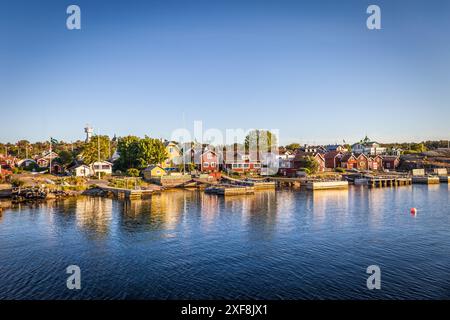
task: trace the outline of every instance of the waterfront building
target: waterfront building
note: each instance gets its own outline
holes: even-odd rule
[[[356,154],[362,153],[366,155],[378,155],[385,154],[386,152],[386,148],[382,147],[381,147],[379,143],[375,141],[371,141],[367,136],[364,139],[359,142],[352,145],[352,149],[351,151]]]
[[[164,144],[168,157],[163,163],[159,164],[164,168],[173,170],[177,168],[178,165],[182,164],[182,153],[177,143],[173,141],[165,141]]]
[[[201,172],[206,173],[211,173],[218,172],[219,170],[219,158],[216,152],[215,152],[211,150],[207,150],[201,154],[200,159],[200,163],[199,168]]]
[[[97,161],[92,164],[91,165],[91,169],[93,174],[96,175],[99,173],[106,174],[108,175],[112,174],[112,169],[113,165],[111,162],[105,161]]]
[[[356,159],[356,169],[357,169],[362,171],[369,170],[369,157],[367,156],[363,153],[359,154],[356,154],[354,155]]]
[[[383,166],[382,162],[383,160],[381,156],[379,155],[377,155],[373,157],[369,157],[369,169],[375,171],[382,170]]]
[[[336,168],[341,166],[341,159],[343,155],[343,153],[339,151],[329,151],[323,155],[325,164],[325,168],[330,169],[336,169]]]
[[[354,154],[349,152],[350,153],[343,154],[341,158],[340,157],[339,165],[337,165],[337,167],[341,167],[348,170],[357,168],[357,160]]]
[[[151,165],[142,171],[142,173],[143,175],[146,180],[157,177],[166,176],[167,174],[167,173],[163,167],[158,165]]]
[[[35,160],[39,167],[43,168],[47,168],[50,166],[50,162],[59,157],[60,156],[56,153],[52,151],[45,151],[40,155],[42,156],[37,156]]]
[[[383,156],[382,161],[384,170],[385,169],[390,170],[394,170],[399,166],[400,162],[400,157],[398,156]]]
[[[335,151],[344,153],[348,151],[349,151],[345,146],[337,144],[333,144],[335,145],[329,145],[325,146],[326,151],[328,152]]]
[[[280,162],[279,174],[285,176],[293,177],[299,175],[297,174],[304,166],[304,162],[306,157],[310,157],[314,159],[318,164],[318,172],[325,172],[325,160],[324,156],[320,153],[316,152],[304,152],[298,151],[293,159],[282,159]]]
[[[260,173],[261,169],[261,162],[252,158],[250,154],[246,153],[235,152],[230,154],[228,152],[224,152],[223,157],[223,169],[229,172],[242,173]]]
[[[93,175],[93,171],[92,171],[91,167],[88,166],[84,164],[79,164],[69,168],[69,170],[73,176],[82,177],[88,177]]]

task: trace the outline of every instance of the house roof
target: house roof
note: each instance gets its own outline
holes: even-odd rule
[[[92,163],[94,164],[101,163],[105,163],[111,165],[112,165],[114,164],[108,161],[104,160],[102,161],[96,161]]]
[[[383,161],[394,161],[400,158],[398,157],[400,156],[384,156],[382,157]]]
[[[324,154],[324,159],[334,159],[337,155],[342,154],[341,152],[337,151],[330,151]]]
[[[148,167],[143,170],[144,171],[150,171],[156,168],[161,168],[159,169],[165,170],[165,169],[158,165],[149,165]]]
[[[341,159],[341,162],[346,162],[352,158],[352,157],[355,158],[355,155],[352,153],[347,153],[343,155]]]

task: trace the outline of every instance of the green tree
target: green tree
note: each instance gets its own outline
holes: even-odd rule
[[[277,143],[276,136],[272,132],[265,130],[256,129],[249,132],[245,138],[244,146],[247,151],[268,152],[273,151],[277,151],[276,148]],[[256,151],[255,149],[256,146]]]
[[[308,156],[304,157],[300,160],[300,166],[309,170],[309,173],[313,174],[318,172],[319,166],[319,164],[314,157]]]
[[[139,170],[135,168],[129,168],[126,172],[127,176],[134,177],[138,177],[139,175]]]
[[[137,159],[138,157],[138,142],[141,138],[134,136],[129,136],[119,138],[117,146],[117,150],[120,155],[119,159],[115,163],[116,169],[125,170],[129,168],[134,168],[138,167]]]
[[[298,143],[292,143],[290,144],[285,146],[286,149],[292,151],[294,151],[300,148],[300,144]]]
[[[60,162],[63,166],[67,166],[71,164],[74,158],[72,153],[68,151],[63,150],[58,153]]]
[[[109,158],[109,143],[110,141],[108,136],[102,136],[96,135],[91,138],[89,142],[84,144],[80,155],[83,160],[86,164],[91,164],[99,160],[103,161]],[[100,150],[100,155],[99,153]]]
[[[152,164],[159,164],[166,160],[168,157],[164,144],[160,140],[151,138],[145,135],[145,138],[141,139],[135,136],[128,136],[119,139],[117,149],[121,157],[117,160],[115,165],[117,169],[124,170],[131,168],[135,168],[142,169]]]

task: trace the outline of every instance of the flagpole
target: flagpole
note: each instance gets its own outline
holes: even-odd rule
[[[100,140],[99,131],[97,128],[97,140],[98,156],[98,166],[96,167],[100,168]],[[98,172],[98,178],[100,181],[101,176],[100,169]]]
[[[52,171],[52,139],[50,136],[50,150],[49,148],[50,152],[49,151],[50,162],[49,172],[51,175]]]

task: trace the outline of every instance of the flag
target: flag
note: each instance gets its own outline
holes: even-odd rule
[[[58,144],[58,140],[55,139],[51,137],[50,140],[51,144]]]

